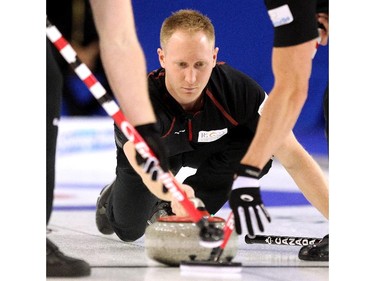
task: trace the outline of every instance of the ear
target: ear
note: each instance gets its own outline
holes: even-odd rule
[[[157,50],[160,66],[161,64],[161,67],[165,68],[165,60],[164,62],[165,58],[164,51],[160,48],[157,49]]]
[[[219,49],[217,46],[215,49],[214,47],[213,54],[213,66],[215,66],[217,61],[218,53]]]

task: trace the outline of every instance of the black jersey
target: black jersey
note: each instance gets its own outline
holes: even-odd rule
[[[150,73],[148,77],[150,97],[160,130],[160,136],[167,152],[170,172],[175,176],[183,167],[196,168],[195,173],[185,178],[182,182],[194,188],[195,196],[203,201],[208,212],[215,214],[227,202],[233,181],[234,171],[233,167],[238,164],[247,150],[254,136],[259,118],[259,111],[266,97],[264,90],[252,79],[243,73],[234,69],[228,65],[219,63],[213,69],[207,85],[202,92],[202,97],[199,109],[193,113],[186,112],[180,105],[168,92],[165,85],[165,71],[162,67]],[[125,240],[133,239],[144,234],[144,226],[142,222],[149,218],[151,210],[155,205],[156,197],[150,193],[141,178],[132,168],[123,151],[123,144],[127,141],[124,135],[115,124],[115,135],[117,151],[116,179],[113,184],[118,196],[112,196],[107,209],[110,213],[109,217],[113,218],[116,211],[116,222],[114,226],[117,234]],[[262,171],[262,175],[266,174],[272,165],[272,158]],[[137,206],[142,198],[142,206],[136,214],[129,216]],[[126,190],[123,197],[120,190]]]
[[[230,137],[233,132],[238,133],[238,128],[242,128],[249,131],[254,135],[259,117],[259,110],[266,96],[264,91],[252,78],[224,63],[218,63],[213,69],[211,76],[208,83],[203,92],[202,108],[198,111],[194,113],[187,113],[168,92],[165,85],[165,70],[161,68],[150,73],[148,77],[150,96],[157,118],[157,123],[160,129],[162,140],[168,149],[168,156],[173,156],[182,153],[192,151],[198,148],[213,144],[221,139]]]

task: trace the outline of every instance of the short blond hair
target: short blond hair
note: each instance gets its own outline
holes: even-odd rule
[[[209,18],[198,11],[189,9],[183,9],[176,12],[173,12],[172,15],[165,19],[162,25],[160,33],[160,45],[163,49],[167,42],[173,34],[175,32],[178,30],[188,31],[194,33],[194,32],[203,31],[207,35],[208,39],[212,41],[215,45],[215,32],[213,24]]]

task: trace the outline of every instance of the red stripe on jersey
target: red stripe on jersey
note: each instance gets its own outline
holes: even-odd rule
[[[211,92],[207,89],[206,92],[207,96],[208,95],[215,105],[229,122],[235,126],[239,125],[238,124],[238,122],[227,112],[225,110],[222,106],[216,99]]]
[[[192,122],[190,118],[188,121],[188,135],[189,141],[192,141],[193,139],[192,126]]]
[[[176,121],[176,117],[173,117],[173,119],[170,127],[166,134],[161,137],[164,138],[169,135],[170,135],[170,134],[172,131],[174,127],[174,125]]]

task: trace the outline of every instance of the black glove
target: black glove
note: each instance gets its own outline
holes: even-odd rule
[[[165,148],[163,144],[161,143],[160,138],[160,134],[157,129],[154,122],[149,124],[141,125],[135,127],[136,131],[140,134],[149,147],[153,152],[159,162],[159,164],[163,171],[167,172],[169,169],[168,161]],[[151,175],[152,180],[157,181],[159,176],[157,171],[158,170],[154,169],[156,163],[154,159],[144,158],[136,151],[136,160],[138,165],[142,166],[145,172]],[[165,191],[165,187],[163,187],[163,191]]]
[[[267,211],[264,206],[261,198],[260,189],[258,181],[261,170],[254,167],[249,166],[240,164],[237,170],[237,177],[233,184],[232,189],[230,193],[229,200],[229,204],[233,212],[235,224],[236,231],[238,234],[242,234],[241,222],[241,218],[239,214],[239,208],[243,209],[245,217],[248,233],[252,237],[254,236],[254,232],[252,224],[250,215],[251,211],[254,212],[257,222],[259,230],[263,233],[264,229],[260,216],[258,209],[262,210],[262,211],[268,222],[271,222],[271,219]],[[249,186],[253,182],[253,187]],[[246,186],[247,181],[250,183]],[[256,187],[254,183],[258,183]],[[241,187],[242,184],[245,187]]]

